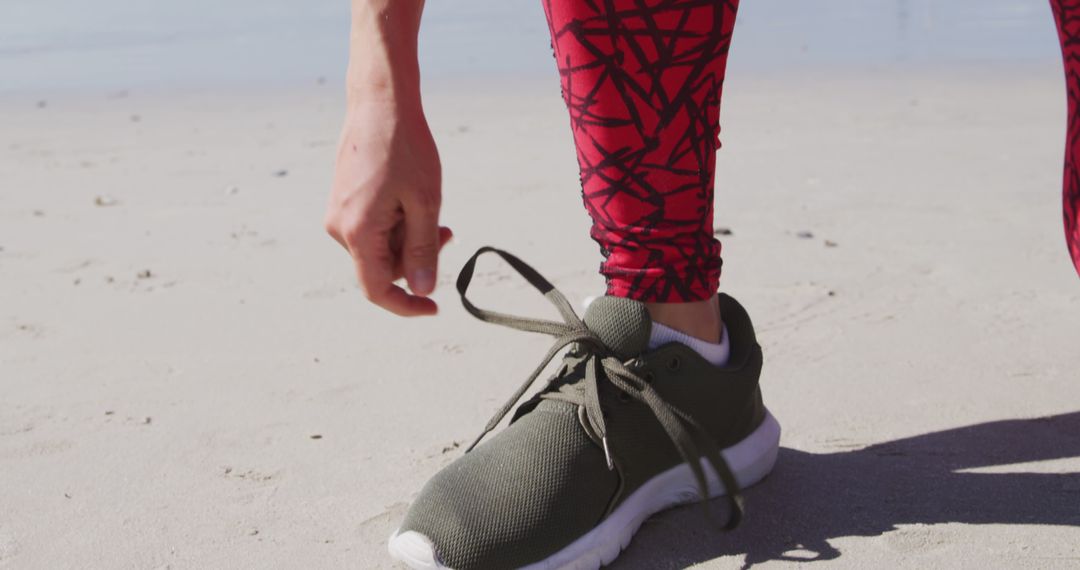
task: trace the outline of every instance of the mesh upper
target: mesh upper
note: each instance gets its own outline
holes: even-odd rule
[[[532,412],[524,416],[487,442],[452,463],[428,482],[410,509],[401,528],[418,532],[431,539],[442,564],[457,570],[515,568],[544,559],[587,532],[599,522],[618,486],[617,474],[607,469],[603,453],[586,435],[578,420],[575,406],[563,402],[545,401]]]
[[[601,403],[611,414],[606,417],[609,441],[618,471],[609,471],[603,450],[589,438],[579,421],[577,405],[545,398],[534,408],[523,406],[525,412],[506,428],[435,475],[420,492],[399,530],[420,532],[432,541],[441,564],[457,570],[516,568],[548,558],[596,526],[607,511],[657,473],[682,461],[679,454],[651,412],[638,402],[618,399],[615,386],[601,381]],[[647,369],[655,371],[654,386],[668,402],[692,415],[721,446],[731,445],[748,435],[765,417],[757,382],[761,367],[761,355],[748,316],[735,301],[721,294],[720,301],[733,342],[730,367],[714,368],[684,345],[670,345],[641,356]],[[583,319],[587,325],[615,354],[624,359],[637,357],[646,349],[652,322],[643,303],[612,297],[603,297],[593,302]],[[572,378],[560,391],[579,390]],[[677,368],[668,367],[673,355],[682,362]]]
[[[644,351],[647,347],[651,332],[651,319],[644,304],[633,300],[610,296],[596,298],[589,306],[583,318],[586,325],[617,355],[624,360],[632,358]]]

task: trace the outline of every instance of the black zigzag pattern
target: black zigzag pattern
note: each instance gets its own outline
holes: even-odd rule
[[[1063,197],[1063,210],[1066,240],[1076,269],[1080,274],[1080,169],[1080,88],[1080,0],[1050,0],[1055,15],[1062,47],[1066,76],[1066,83],[1068,102],[1068,120]]]
[[[578,154],[583,200],[593,222],[591,233],[606,258],[600,269],[608,280],[610,294],[650,301],[689,301],[707,298],[715,294],[720,272],[720,246],[712,231],[715,153],[719,146],[719,111],[725,66],[737,9],[736,0],[543,0]]]

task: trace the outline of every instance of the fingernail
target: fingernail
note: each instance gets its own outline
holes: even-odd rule
[[[419,269],[414,271],[410,283],[414,294],[421,295],[428,295],[434,290],[435,282],[435,276],[434,271],[427,269]]]

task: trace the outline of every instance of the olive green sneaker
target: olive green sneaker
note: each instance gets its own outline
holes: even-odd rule
[[[614,560],[646,519],[661,510],[711,497],[727,497],[727,528],[735,527],[743,513],[739,489],[757,483],[774,468],[781,427],[764,407],[758,383],[763,357],[747,312],[732,298],[721,294],[720,305],[733,350],[728,365],[716,368],[687,346],[675,342],[646,352],[652,322],[643,303],[607,296],[594,301],[580,320],[564,297],[532,268],[507,252],[483,247],[465,264],[456,284],[466,310],[482,320],[558,338],[540,365],[485,428],[477,443],[509,412],[556,353],[571,347],[543,390],[517,408],[508,427],[440,471],[426,484],[389,542],[390,555],[415,569],[595,569]],[[476,308],[465,295],[479,256],[489,251],[498,254],[557,306],[565,322],[521,318]]]

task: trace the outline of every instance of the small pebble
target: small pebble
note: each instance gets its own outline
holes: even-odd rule
[[[309,439],[317,440],[322,439],[323,436],[320,434],[314,434],[309,436],[311,438]]]
[[[103,413],[107,416],[112,415],[115,413],[115,412],[111,410],[108,410]]]
[[[239,193],[239,187],[235,186],[230,186],[225,189],[225,193],[228,195],[235,195]]]
[[[110,196],[104,195],[100,195],[94,198],[94,204],[99,207],[109,207],[114,206],[119,204],[118,200]]]
[[[152,418],[150,417],[144,417],[141,422],[142,424],[147,425],[151,424],[152,422]]]
[[[724,227],[715,230],[713,235],[722,236],[729,236],[733,235],[733,231],[731,229]]]
[[[282,178],[287,176],[289,172],[288,171],[288,170],[283,169],[275,172],[274,175],[276,177]]]
[[[35,210],[31,213],[36,217],[44,217],[45,213],[44,211],[40,210]]]
[[[796,234],[796,238],[797,237],[801,239],[811,239],[814,237],[812,232],[808,231],[801,231]]]
[[[153,275],[151,271],[152,270],[146,269],[142,271],[141,271],[137,274],[137,278],[140,279],[148,279],[154,276]]]
[[[834,248],[838,246],[838,243],[835,242],[830,240],[825,240],[824,244],[825,244],[826,247]]]

